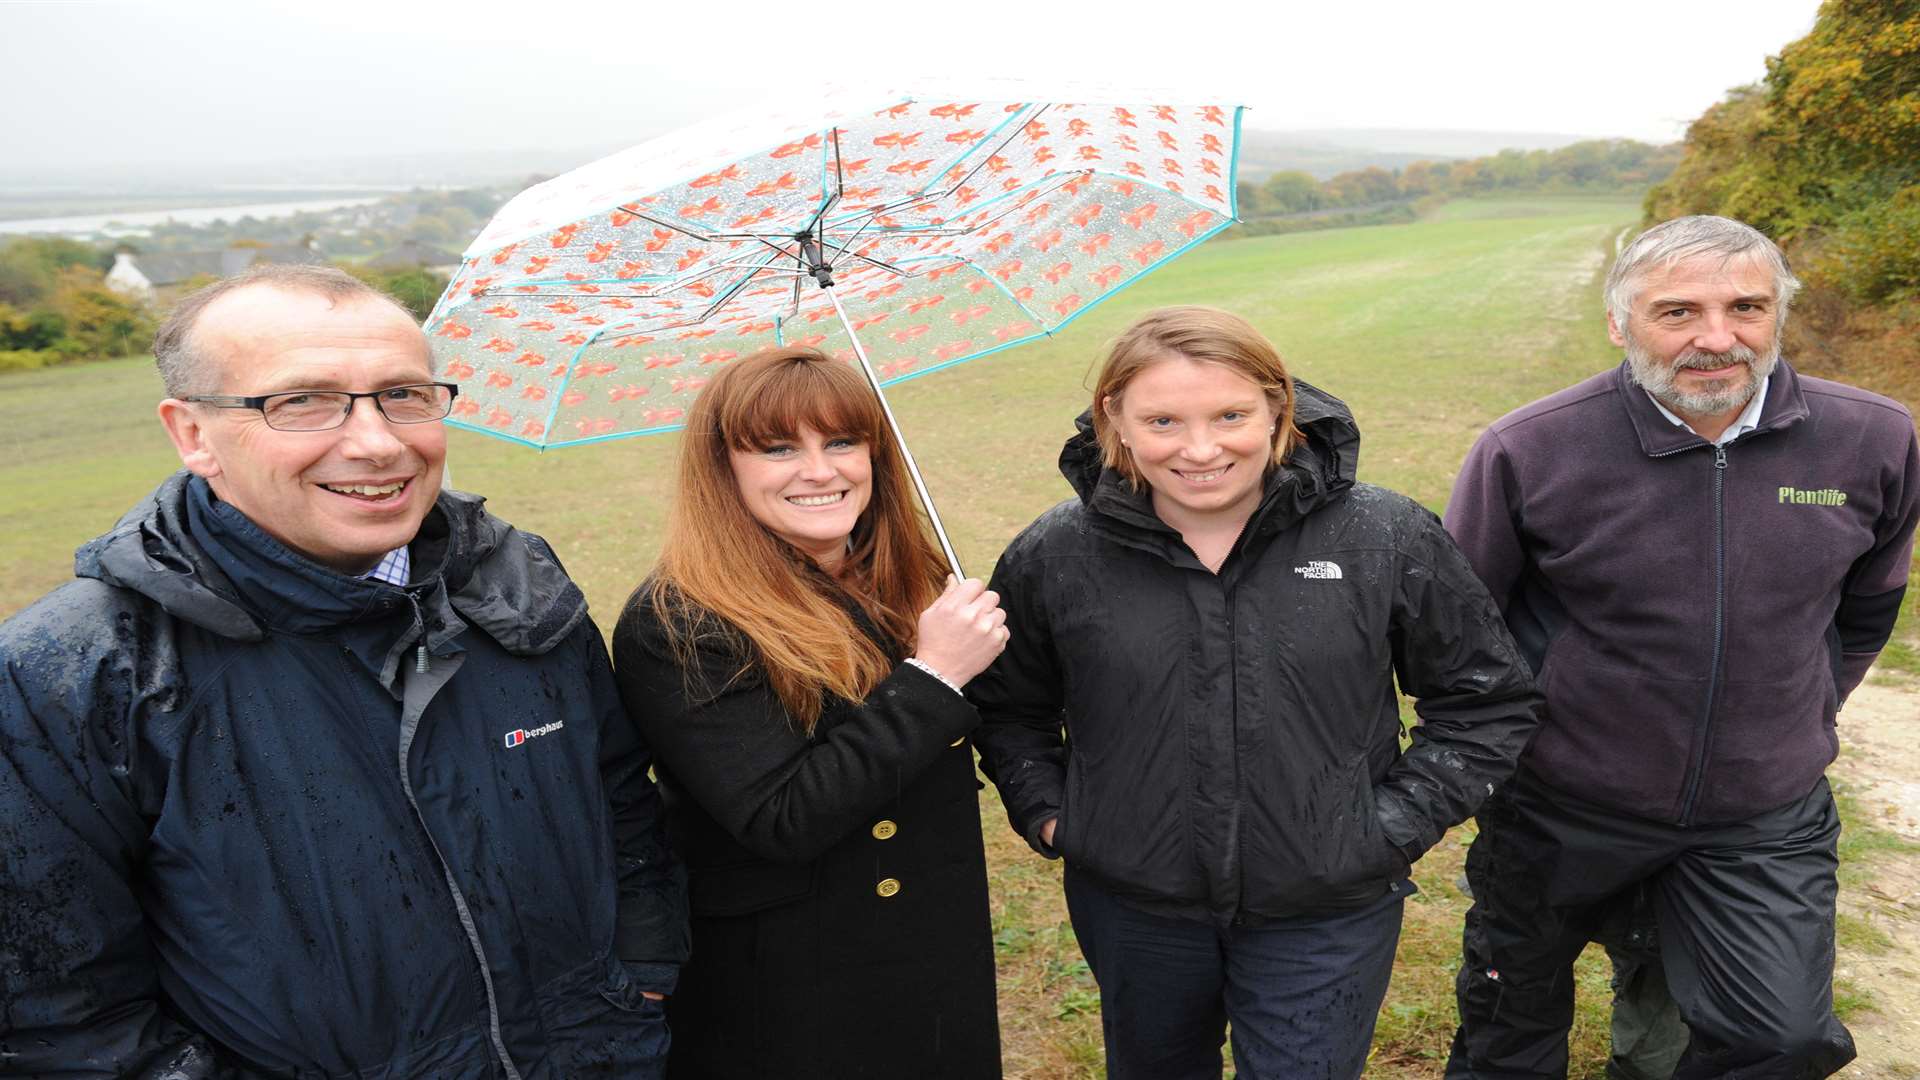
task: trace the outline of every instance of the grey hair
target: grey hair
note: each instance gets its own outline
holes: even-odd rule
[[[216,389],[207,358],[194,341],[195,326],[207,307],[225,295],[252,286],[265,286],[321,296],[336,306],[343,302],[371,300],[389,303],[412,319],[402,304],[389,294],[333,266],[261,263],[233,276],[214,282],[180,299],[156,332],[152,350],[168,396],[179,398]]]
[[[1699,256],[1718,256],[1724,263],[1745,257],[1755,258],[1772,272],[1777,309],[1776,330],[1784,324],[1792,299],[1800,287],[1779,247],[1765,234],[1741,222],[1720,216],[1692,215],[1668,220],[1640,234],[1621,251],[1608,274],[1604,288],[1604,302],[1617,327],[1626,333],[1641,278],[1653,266],[1668,267]]]

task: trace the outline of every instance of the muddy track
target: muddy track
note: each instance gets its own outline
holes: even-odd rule
[[[1841,944],[1836,978],[1871,995],[1872,1009],[1849,1020],[1859,1048],[1859,1060],[1838,1075],[1849,1078],[1920,1078],[1920,852],[1881,852],[1868,857],[1865,874],[1853,875],[1842,887],[1840,911],[1879,933],[1876,945]],[[1920,680],[1875,675],[1851,697],[1838,722],[1843,752],[1829,774],[1855,800],[1854,820],[1920,843]]]

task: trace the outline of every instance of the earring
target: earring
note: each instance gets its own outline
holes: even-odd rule
[[[1122,446],[1126,448],[1130,448],[1130,442],[1124,439],[1120,441],[1122,442]]]

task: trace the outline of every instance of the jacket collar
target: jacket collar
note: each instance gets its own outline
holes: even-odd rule
[[[1615,386],[1644,453],[1650,456],[1661,456],[1685,450],[1712,446],[1710,442],[1688,428],[1673,425],[1643,389],[1633,380],[1629,364],[1623,361],[1615,372]],[[1762,408],[1759,427],[1734,441],[1743,441],[1761,433],[1782,429],[1797,424],[1810,414],[1796,371],[1782,358],[1773,372]]]
[[[183,470],[168,478],[110,531],[76,551],[75,574],[139,593],[182,620],[229,639],[257,642],[272,629],[294,633],[345,632],[345,628],[402,619],[407,638],[422,637],[437,652],[469,625],[478,627],[511,653],[531,656],[550,650],[586,617],[586,601],[542,540],[520,532],[485,511],[481,497],[444,489],[411,546],[416,581],[406,589],[339,574],[286,548],[237,511],[213,499],[204,482]],[[390,678],[392,642],[364,658]]]
[[[1242,538],[1270,536],[1340,496],[1355,482],[1360,436],[1350,412],[1342,401],[1303,381],[1295,380],[1295,424],[1305,436],[1283,465],[1269,471],[1263,482],[1263,497],[1242,532]],[[1120,473],[1104,466],[1088,409],[1076,419],[1077,433],[1065,443],[1059,459],[1060,470],[1096,519],[1115,540],[1171,556],[1184,548],[1178,532],[1161,520],[1153,509],[1150,489],[1135,489]]]
[[[342,574],[286,547],[233,506],[216,499],[206,481],[196,476],[188,480],[184,494],[186,525],[203,558],[222,574],[230,594],[244,609],[273,628],[298,634],[316,634],[339,626],[382,619],[408,604],[407,592],[380,581]]]

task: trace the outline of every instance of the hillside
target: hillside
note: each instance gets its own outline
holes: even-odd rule
[[[1297,375],[1346,399],[1364,432],[1360,476],[1441,507],[1465,449],[1485,424],[1513,407],[1618,362],[1604,335],[1596,277],[1638,209],[1624,198],[1539,197],[1456,201],[1414,225],[1324,231],[1204,245],[1083,318],[1059,336],[898,386],[894,403],[970,572],[985,574],[1011,536],[1069,491],[1052,464],[1076,414],[1088,405],[1087,380],[1104,342],[1143,310],[1170,303],[1210,303],[1242,312],[1273,338]],[[0,440],[0,485],[8,527],[0,533],[0,617],[70,578],[72,548],[103,530],[177,464],[151,410],[160,390],[149,360],[130,359],[15,374],[3,386],[15,410]],[[542,454],[459,430],[449,434],[453,484],[488,495],[490,509],[553,542],[605,629],[653,560],[670,495],[673,437],[639,438]],[[1065,918],[1057,864],[1040,861],[1009,830],[990,788],[980,804],[988,846],[1007,1076],[1021,1080],[1089,1080],[1100,1075],[1098,999]],[[1455,885],[1470,828],[1463,826],[1418,864],[1392,988],[1381,1014],[1370,1076],[1410,1080],[1433,1078],[1455,1022],[1451,987],[1465,902]],[[1883,802],[1848,803],[1849,875],[1844,896],[1867,929],[1842,939],[1843,997],[1855,1014],[1889,1000],[1902,984],[1876,926],[1905,927],[1906,909],[1874,899],[1876,858],[1907,858],[1875,827]],[[1580,966],[1574,1078],[1600,1080],[1604,1055],[1605,962],[1591,956]],[[1882,710],[1912,709],[1897,689],[1873,687]]]

